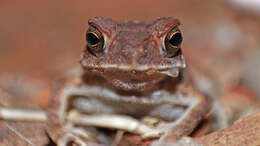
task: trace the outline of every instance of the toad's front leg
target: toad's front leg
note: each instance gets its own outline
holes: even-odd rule
[[[175,121],[167,123],[161,124],[158,127],[159,130],[164,132],[163,136],[157,141],[154,142],[152,146],[158,146],[165,145],[168,143],[173,143],[178,140],[182,137],[184,136],[188,136],[196,127],[200,121],[208,112],[210,108],[210,102],[208,98],[207,98],[198,91],[190,86],[189,86],[184,85],[179,88],[179,92],[174,104],[185,106],[187,107],[184,113]]]
[[[93,136],[94,132],[96,134],[95,129],[88,129],[74,127],[76,126],[66,118],[69,111],[70,106],[72,105],[68,102],[70,102],[70,98],[72,98],[78,95],[77,88],[81,86],[82,82],[81,76],[81,72],[79,72],[79,70],[74,71],[76,72],[71,72],[66,76],[57,81],[55,85],[54,84],[53,95],[50,104],[47,110],[47,113],[48,117],[46,129],[48,134],[52,140],[56,142],[59,146],[65,146],[68,144],[72,144],[74,143],[78,145],[83,146],[87,144],[90,141],[96,142],[96,140]]]

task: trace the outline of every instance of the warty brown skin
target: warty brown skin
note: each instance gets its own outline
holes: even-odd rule
[[[167,122],[161,130],[161,137],[153,143],[154,146],[161,145],[167,140],[174,141],[182,137],[190,134],[199,122],[205,115],[209,111],[210,103],[208,99],[185,80],[183,80],[185,72],[185,63],[179,44],[175,53],[169,57],[165,40],[170,34],[180,33],[178,28],[179,22],[177,19],[169,18],[160,18],[149,24],[132,22],[122,23],[117,23],[109,18],[101,17],[97,17],[89,20],[90,27],[94,27],[104,38],[104,43],[100,52],[92,52],[88,45],[82,54],[80,63],[83,69],[76,69],[60,80],[60,84],[55,86],[54,93],[48,113],[49,119],[47,129],[49,135],[55,141],[62,141],[68,133],[73,135],[85,143],[91,142],[104,143],[97,137],[87,139],[78,133],[73,132],[73,124],[66,120],[66,115],[71,108],[74,108],[85,114],[114,114],[130,116],[139,119],[148,116],[157,118]],[[77,104],[78,101],[84,104]],[[68,127],[71,123],[72,127]]]

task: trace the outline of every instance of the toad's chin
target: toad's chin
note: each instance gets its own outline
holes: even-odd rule
[[[155,80],[151,81],[135,82],[126,82],[118,79],[114,79],[110,81],[112,84],[118,88],[120,88],[124,90],[144,90],[150,87],[158,82],[158,81]]]

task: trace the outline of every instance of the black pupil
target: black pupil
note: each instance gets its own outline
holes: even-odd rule
[[[92,33],[87,33],[87,41],[90,45],[94,45],[100,42],[99,38],[94,34]]]
[[[182,41],[182,37],[181,33],[177,33],[175,34],[171,37],[169,41],[171,44],[171,45],[175,46],[179,46],[180,45]]]

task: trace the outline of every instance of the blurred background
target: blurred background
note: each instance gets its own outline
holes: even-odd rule
[[[125,22],[131,20],[140,20],[148,23],[159,17],[174,17],[180,19],[182,24],[181,28],[184,34],[184,40],[183,51],[185,56],[194,76],[212,83],[214,90],[224,96],[231,92],[242,93],[250,98],[257,99],[260,94],[260,3],[258,0],[165,0],[160,1],[142,0],[134,0],[130,1],[122,0],[106,1],[108,0],[90,1],[85,0],[71,1],[58,1],[48,0],[42,1],[28,0],[24,1],[16,0],[0,0],[0,84],[1,88],[13,92],[14,96],[30,95],[36,97],[49,97],[49,86],[54,78],[60,75],[66,70],[71,67],[78,66],[78,62],[80,54],[85,45],[85,35],[88,19],[97,16],[105,16],[110,17],[119,22]],[[47,102],[40,101],[40,104],[46,105]],[[211,90],[207,85],[204,90]],[[202,86],[207,84],[207,82],[202,82]]]

